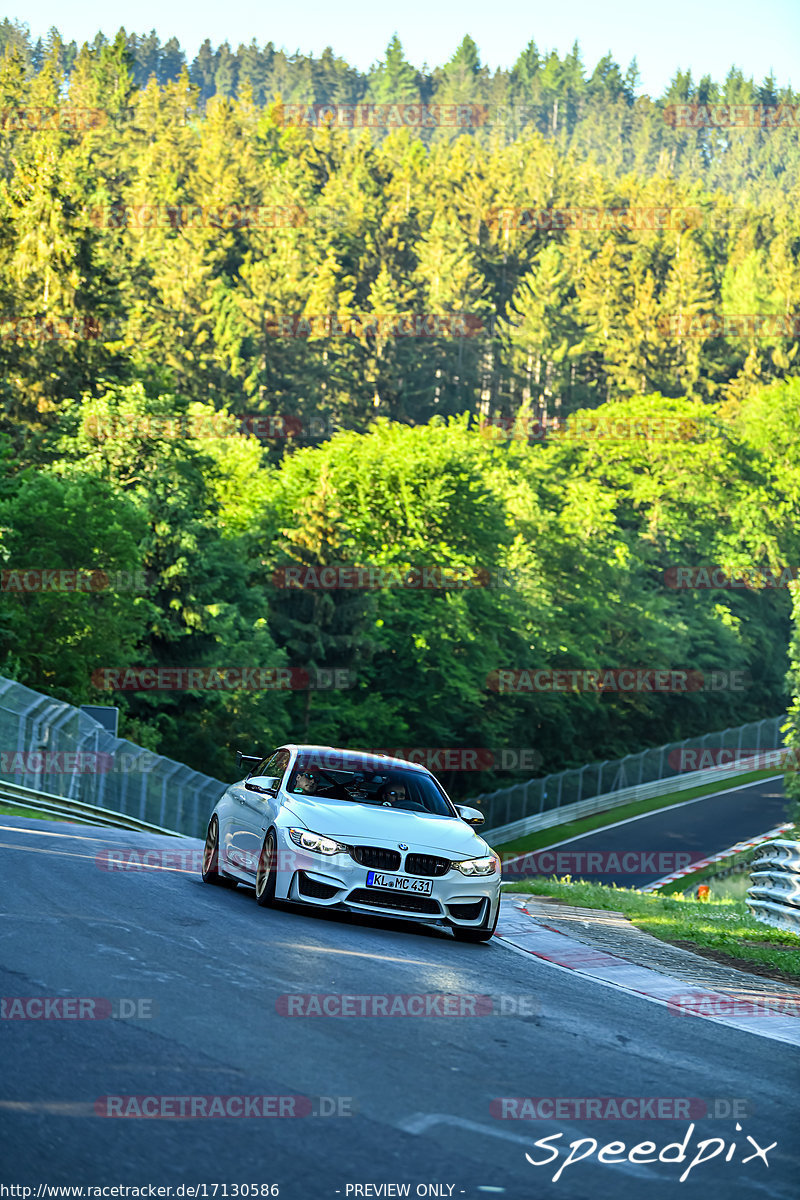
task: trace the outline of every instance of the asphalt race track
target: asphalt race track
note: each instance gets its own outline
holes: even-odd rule
[[[664,809],[560,844],[561,860],[554,859],[555,851],[535,851],[537,871],[533,861],[504,869],[504,879],[513,880],[540,874],[548,877],[554,874],[628,887],[641,887],[674,872],[671,863],[681,854],[693,861],[724,851],[737,843],[762,834],[786,821],[786,802],[781,776],[728,790]],[[588,853],[602,853],[601,865],[609,865],[611,855],[628,856],[627,863],[634,870],[589,870]],[[657,869],[645,870],[651,861]]]
[[[796,1098],[800,1065],[794,1049],[699,1017],[675,1017],[665,1007],[575,976],[502,946],[457,944],[448,933],[391,922],[259,908],[247,888],[229,891],[203,885],[194,869],[105,870],[96,856],[123,847],[177,854],[199,844],[126,832],[0,816],[3,894],[0,934],[0,994],[3,998],[0,1127],[2,1184],[37,1185],[205,1185],[210,1197],[214,1185],[277,1185],[285,1200],[387,1195],[625,1200],[721,1196],[796,1200],[800,1167]],[[678,1098],[677,1116],[622,1120],[572,1119],[502,1120],[492,1102],[511,1097]],[[388,996],[449,995],[453,1015],[345,1016],[288,1015],[289,996],[309,993]],[[285,1116],[105,1116],[105,1112],[133,1111],[213,1097],[302,1097],[284,1101]],[[631,1163],[625,1156],[636,1143],[656,1143],[640,1159],[688,1137],[684,1162]],[[85,999],[86,1020],[59,1017],[54,997]],[[570,1140],[596,1139],[591,1157],[563,1168]],[[702,1101],[727,1115],[737,1101],[742,1121],[687,1115],[705,1111]],[[700,1154],[717,1154],[679,1182],[704,1140],[720,1138]],[[727,807],[723,838],[728,844],[743,832]],[[43,998],[51,998],[49,1019],[14,1019],[14,1012],[47,1013]],[[475,995],[494,997],[487,1015],[475,1015]],[[563,1152],[553,1164],[531,1165],[524,1152],[545,1164],[554,1146]],[[767,1150],[768,1166],[754,1151],[748,1136]],[[561,1133],[562,1137],[537,1150],[535,1140]],[[762,827],[773,820],[759,800]],[[682,821],[706,805],[681,809]]]

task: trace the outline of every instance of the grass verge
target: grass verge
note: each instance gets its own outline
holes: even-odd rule
[[[737,864],[749,864],[755,852],[754,848],[730,855],[692,873],[663,886],[659,891],[661,895],[669,895],[680,894],[700,883],[712,881],[724,871]],[[784,838],[790,838],[794,836],[790,832],[783,835]]]
[[[755,920],[742,901],[727,899],[700,901],[679,895],[664,895],[582,881],[573,882],[570,877],[525,881],[503,890],[553,897],[573,906],[620,911],[637,927],[664,941],[739,968],[800,986],[800,936],[771,927]]]
[[[37,813],[29,809],[25,809],[9,805],[0,805],[0,816],[20,816],[35,819],[66,823],[84,823],[89,824],[89,821],[81,822],[78,817],[64,818],[51,814],[41,813]]]
[[[720,780],[681,792],[668,793],[649,800],[633,802],[579,819],[536,831],[512,841],[498,844],[493,848],[504,855],[533,851],[546,848],[566,839],[583,835],[632,817],[641,815],[690,800],[761,780],[776,774],[774,770],[761,770],[746,773],[726,781]]]

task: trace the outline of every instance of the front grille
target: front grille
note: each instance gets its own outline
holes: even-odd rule
[[[406,893],[400,893],[388,890],[362,888],[354,890],[347,899],[349,903],[382,907],[402,911],[436,915],[440,915],[440,907],[438,903],[430,898]]]
[[[450,870],[451,866],[450,860],[430,855],[411,853],[406,856],[404,869],[407,873],[419,876],[443,876]]]
[[[333,897],[340,888],[311,878],[302,871],[298,873],[298,885],[300,894],[310,898],[329,899]]]
[[[448,909],[451,916],[458,920],[466,921],[477,920],[481,915],[485,901],[484,899],[474,902],[465,902],[448,904]]]
[[[352,846],[351,851],[352,856],[360,865],[370,868],[389,871],[396,871],[400,869],[401,857],[399,852],[388,848],[368,846]]]

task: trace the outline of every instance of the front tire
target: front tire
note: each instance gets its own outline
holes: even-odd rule
[[[219,868],[219,824],[217,816],[213,815],[209,824],[203,854],[202,876],[203,882],[232,889],[237,886],[237,882],[220,873]]]
[[[489,941],[494,934],[499,918],[500,904],[498,900],[497,910],[493,921],[490,925],[483,925],[472,928],[452,926],[452,930],[455,938],[460,941],[471,943],[477,943]]]
[[[271,907],[275,904],[276,882],[277,844],[274,830],[269,830],[265,838],[259,858],[256,875],[255,890],[257,903],[263,907]]]

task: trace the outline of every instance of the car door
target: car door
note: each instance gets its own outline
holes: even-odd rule
[[[256,767],[246,779],[240,790],[241,833],[238,848],[244,858],[240,865],[254,876],[265,832],[274,818],[278,807],[277,793],[288,767],[290,759],[290,750],[280,749]]]

